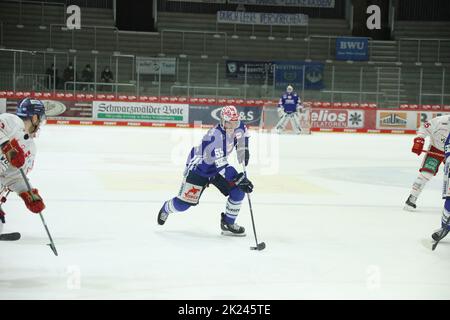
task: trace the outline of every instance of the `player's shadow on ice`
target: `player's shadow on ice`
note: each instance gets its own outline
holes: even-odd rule
[[[406,214],[417,215],[432,215],[441,216],[442,214],[442,208],[440,207],[421,207],[423,208],[418,208],[413,211],[409,211],[403,210]]]
[[[37,278],[39,279],[31,278],[18,278],[7,280],[0,280],[0,288],[9,289],[25,289],[41,287],[47,287],[49,282],[50,282],[49,279],[45,279],[41,277]],[[0,297],[1,299],[1,295],[0,293]]]
[[[432,251],[432,241],[431,237],[429,238],[424,238],[420,240],[420,243],[427,249],[434,253],[442,250],[448,253],[448,247],[450,247],[450,241],[446,239],[441,240],[434,251]],[[447,248],[443,248],[443,247],[447,247]]]
[[[203,241],[206,239],[215,241],[222,242],[225,237],[220,234],[220,232],[215,233],[204,231],[180,230],[159,230],[154,232],[157,235],[175,241],[180,241],[180,239],[185,240],[189,239],[192,240],[199,239]],[[240,237],[232,237],[235,238],[242,238]],[[226,237],[227,238],[233,238],[231,237]]]
[[[110,241],[114,238],[84,238],[84,239],[76,237],[53,237],[54,242],[56,246],[61,245],[70,245],[91,244],[94,242]],[[22,235],[22,238],[17,242],[18,244],[33,245],[40,244],[45,245],[50,242],[48,238],[44,236],[40,237]]]

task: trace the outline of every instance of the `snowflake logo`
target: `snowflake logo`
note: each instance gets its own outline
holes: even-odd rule
[[[351,122],[351,125],[359,125],[362,120],[362,117],[360,113],[356,113],[356,112],[352,114],[351,113],[349,121]]]

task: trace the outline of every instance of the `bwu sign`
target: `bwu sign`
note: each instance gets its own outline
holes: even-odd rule
[[[347,60],[362,61],[366,61],[369,59],[368,50],[368,38],[344,37],[337,37],[336,40],[336,60]]]

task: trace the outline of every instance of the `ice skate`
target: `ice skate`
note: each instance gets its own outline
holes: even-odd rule
[[[158,214],[158,218],[157,220],[159,225],[164,225],[164,223],[165,223],[167,219],[169,214],[165,212],[164,211],[162,207]]]
[[[414,211],[416,209],[416,205],[415,203],[417,199],[417,197],[410,195],[406,201],[405,203],[404,210],[409,211]]]
[[[448,233],[449,231],[448,227],[441,227],[441,228],[435,231],[432,235],[432,239],[437,242],[442,240]]]
[[[233,224],[227,224],[225,221],[225,214],[221,212],[221,223],[222,235],[233,236],[246,236],[245,232],[245,228],[235,223]]]

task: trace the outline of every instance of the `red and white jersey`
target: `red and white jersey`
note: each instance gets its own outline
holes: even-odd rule
[[[444,150],[444,145],[447,138],[450,132],[450,115],[443,115],[445,116],[440,116],[433,119],[429,121],[424,123],[418,130],[418,137],[426,138],[428,136],[430,137],[430,141],[431,145],[442,151]]]
[[[24,151],[25,155],[25,162],[21,169],[27,174],[32,170],[36,153],[36,147],[32,136],[26,133],[23,120],[14,114],[4,113],[0,115],[0,145],[12,139],[16,139]],[[4,155],[0,152],[0,160],[2,164],[0,167],[0,183],[3,187],[7,187],[13,191],[18,192],[26,191],[27,187],[18,169],[8,163]]]

